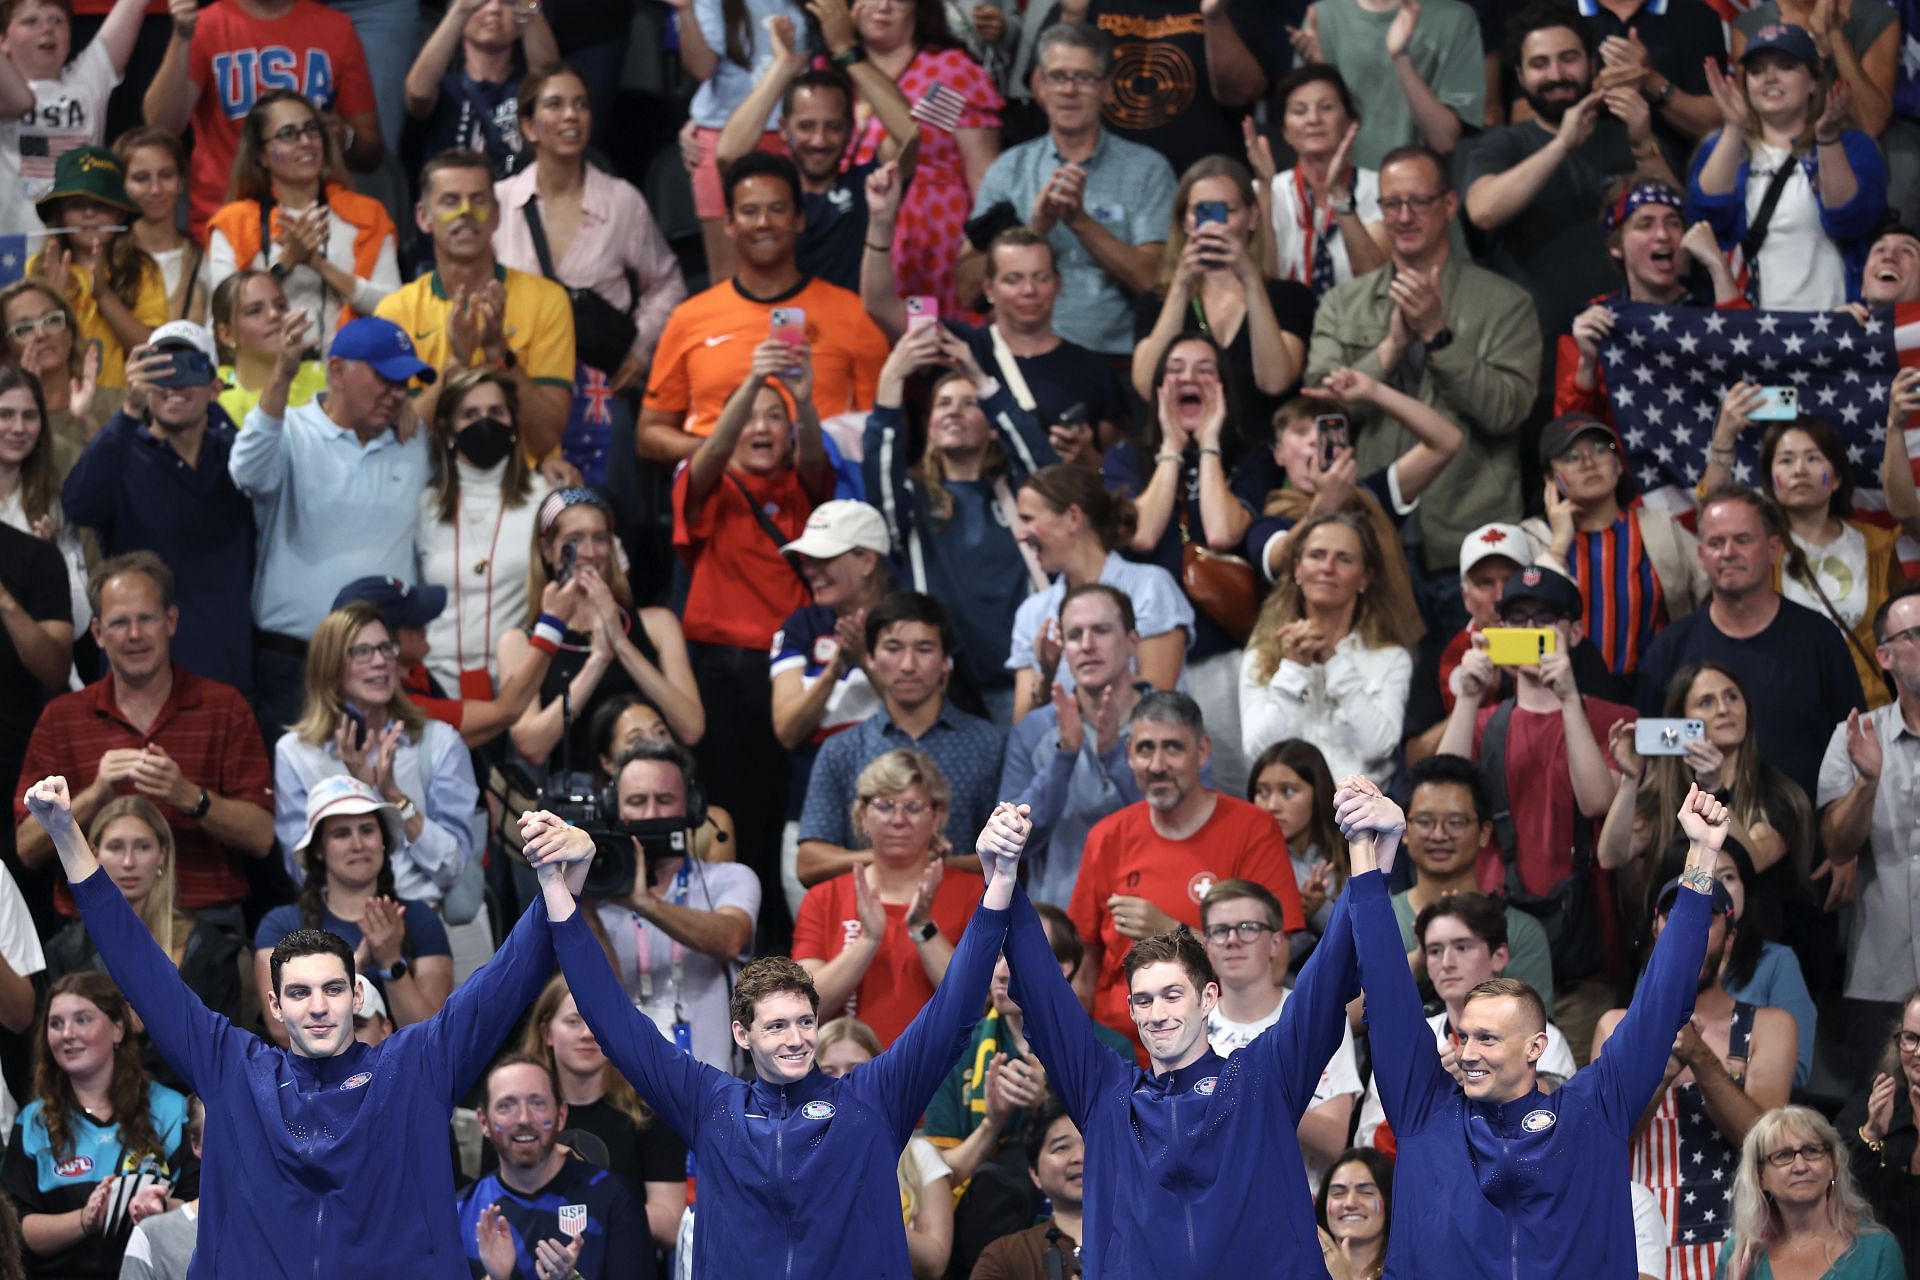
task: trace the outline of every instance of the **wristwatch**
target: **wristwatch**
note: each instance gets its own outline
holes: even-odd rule
[[[1430,353],[1441,351],[1453,343],[1455,335],[1450,328],[1442,327],[1434,336],[1426,341],[1426,350]]]
[[[199,798],[195,805],[187,812],[187,816],[196,820],[203,819],[210,810],[212,798],[209,791],[203,787],[200,792]]]
[[[916,943],[923,944],[931,941],[939,932],[939,927],[932,919],[928,919],[924,924],[917,929],[911,931]]]
[[[1334,197],[1329,193],[1329,208],[1338,216],[1352,216],[1356,210],[1355,199],[1350,192],[1344,200]]]
[[[378,975],[384,983],[404,979],[410,972],[410,967],[404,957],[395,961],[394,964]]]
[[[860,44],[856,42],[843,51],[830,56],[830,63],[846,71],[856,64],[864,60],[866,55]]]
[[[1655,108],[1664,108],[1672,100],[1677,90],[1677,83],[1671,79],[1667,79],[1661,90],[1654,95],[1651,100],[1652,104]]]

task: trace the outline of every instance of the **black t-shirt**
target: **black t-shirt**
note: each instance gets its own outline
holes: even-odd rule
[[[1044,428],[1059,423],[1067,409],[1081,407],[1084,421],[1092,425],[1105,421],[1124,431],[1130,419],[1126,392],[1108,359],[1064,338],[1056,348],[1041,355],[1013,357],[1036,402],[1034,415]],[[998,367],[989,330],[949,321],[947,326],[966,342],[985,371],[996,375]]]
[[[0,523],[0,583],[34,622],[72,622],[71,599],[66,565],[54,544]],[[22,662],[10,636],[0,628],[0,783],[4,783],[9,795],[17,794],[17,783],[27,743],[43,704],[52,696]]]
[[[1720,18],[1704,0],[1667,0],[1663,7],[1646,4],[1623,20],[1598,4],[1583,15],[1594,36],[1596,47],[1608,37],[1628,38],[1630,29],[1636,32],[1656,73],[1675,84],[1679,93],[1704,96],[1708,91],[1704,61],[1710,58],[1723,63],[1727,55],[1727,42]],[[1677,174],[1684,175],[1695,141],[1667,124],[1658,108],[1652,114],[1655,134]],[[1571,0],[1560,0],[1568,8],[1580,8]]]
[[[457,66],[442,77],[435,109],[425,121],[417,123],[424,157],[433,157],[455,148],[482,151],[493,163],[496,178],[508,177],[520,167],[523,144],[518,125],[517,102],[524,71],[517,49],[515,70],[508,80],[501,82],[477,81]]]
[[[796,245],[797,262],[802,271],[856,293],[860,290],[860,271],[868,224],[868,211],[864,190],[867,177],[878,167],[878,160],[854,167],[840,175],[826,194],[803,193],[802,198],[805,223]]]
[[[1222,379],[1227,391],[1229,413],[1224,450],[1231,463],[1250,449],[1271,445],[1271,415],[1281,402],[1297,392],[1297,384],[1272,397],[1261,392],[1255,379],[1251,327],[1244,316],[1231,343],[1225,346]],[[1303,345],[1310,345],[1316,304],[1312,290],[1298,281],[1267,281],[1267,295],[1280,329],[1299,338]],[[1136,342],[1143,341],[1152,330],[1165,303],[1165,293],[1153,291],[1136,296],[1134,322]],[[1219,336],[1204,329],[1198,309],[1191,302],[1183,314],[1182,336],[1205,334],[1218,343]]]
[[[1106,124],[1119,135],[1162,152],[1178,176],[1199,159],[1216,154],[1243,156],[1242,110],[1221,105],[1213,97],[1208,76],[1200,0],[1092,0],[1085,21],[1103,31],[1115,42],[1112,83],[1103,114]],[[1235,28],[1263,67],[1284,66],[1272,51],[1262,57],[1262,48],[1270,42],[1271,21],[1255,0],[1229,0]]]

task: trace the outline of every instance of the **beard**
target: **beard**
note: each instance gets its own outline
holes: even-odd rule
[[[1591,90],[1591,81],[1556,80],[1541,84],[1533,89],[1522,88],[1523,97],[1530,105],[1538,118],[1544,123],[1557,128],[1563,118],[1565,111],[1586,97]],[[1547,93],[1568,88],[1574,91],[1571,97],[1564,99],[1550,99],[1546,97]]]

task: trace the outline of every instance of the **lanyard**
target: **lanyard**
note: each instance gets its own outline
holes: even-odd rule
[[[454,586],[456,654],[457,668],[463,680],[468,669],[464,659],[465,619],[463,609],[463,582],[465,573],[462,562],[461,541],[462,511],[456,510],[452,521],[454,529],[454,561],[453,572]],[[484,634],[485,642],[490,644],[493,633],[493,574],[498,537],[502,528],[506,504],[504,490],[486,557],[474,566],[476,574],[483,569],[486,576],[486,596]],[[486,665],[483,657],[481,668]],[[462,697],[467,696],[463,688]]]
[[[653,961],[643,919],[636,911],[631,916],[636,938],[637,960],[642,1006],[649,1005],[653,999]],[[684,945],[675,939],[670,947],[675,1039],[679,1039],[686,1022],[681,997],[684,987]],[[688,863],[683,859],[666,900],[676,905],[684,905],[688,887]]]
[[[1325,211],[1317,209],[1312,202],[1302,168],[1296,166],[1293,172],[1296,198],[1296,217],[1304,236],[1303,255],[1298,282],[1308,285],[1312,284],[1316,239],[1331,234],[1333,215],[1330,201]]]

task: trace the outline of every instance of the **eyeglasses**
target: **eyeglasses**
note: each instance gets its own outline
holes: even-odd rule
[[[1915,626],[1887,635],[1881,643],[1889,645],[1905,642],[1920,641],[1920,626]],[[8,332],[18,337],[19,325],[15,327]]]
[[[1553,628],[1562,620],[1559,614],[1548,612],[1530,614],[1518,613],[1504,615],[1502,621],[1505,626],[1517,628]]]
[[[1465,815],[1449,815],[1443,818],[1425,814],[1409,817],[1408,822],[1412,828],[1428,835],[1437,828],[1449,836],[1457,836],[1465,834],[1477,824],[1475,819]]]
[[[1901,1051],[1910,1053],[1920,1050],[1920,1034],[1904,1030],[1898,1033],[1897,1042]]]
[[[1275,932],[1275,927],[1265,922],[1253,921],[1243,921],[1236,924],[1219,924],[1208,926],[1205,931],[1206,940],[1217,945],[1223,945],[1236,936],[1242,944],[1251,944],[1259,940],[1262,934]]]
[[[1599,461],[1614,452],[1610,445],[1600,442],[1596,442],[1564,451],[1553,460],[1571,466],[1577,466]]]
[[[325,125],[317,118],[308,121],[305,125],[288,124],[266,136],[267,141],[285,144],[291,144],[303,138],[316,139],[321,138],[326,132]]]
[[[1057,88],[1064,88],[1070,86],[1085,89],[1091,88],[1099,84],[1104,77],[1099,73],[1082,70],[1073,71],[1061,69],[1043,71],[1042,78],[1048,84]]]
[[[350,646],[347,651],[350,661],[356,664],[365,664],[370,662],[376,657],[392,660],[398,657],[399,647],[395,642],[388,641],[377,644],[361,644]]]
[[[35,319],[24,320],[7,327],[5,331],[8,337],[16,341],[24,342],[37,334],[54,334],[64,331],[67,326],[66,312],[54,309]]]
[[[1445,193],[1437,193],[1424,196],[1394,197],[1379,200],[1378,205],[1383,214],[1392,217],[1408,211],[1423,213],[1442,199]]]
[[[898,813],[902,813],[910,819],[917,819],[928,813],[932,807],[929,803],[917,801],[907,802],[899,802],[888,800],[869,801],[868,810],[884,819],[890,819]]]
[[[1827,1159],[1831,1153],[1831,1147],[1822,1141],[1795,1147],[1782,1148],[1768,1153],[1766,1158],[1770,1164],[1777,1168],[1785,1168],[1790,1166],[1799,1158],[1803,1158],[1809,1163],[1818,1163]]]

